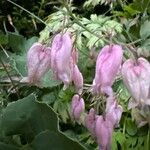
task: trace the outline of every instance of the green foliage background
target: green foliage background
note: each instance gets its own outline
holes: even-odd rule
[[[79,67],[84,77],[84,83],[91,84],[94,76],[95,68],[95,57],[91,57],[91,53],[97,54],[102,47],[111,41],[122,45],[124,49],[125,58],[132,57],[131,53],[128,50],[128,43],[134,43],[139,55],[145,57],[149,60],[150,52],[150,29],[149,31],[150,23],[150,4],[149,0],[118,1],[102,0],[93,1],[89,0],[79,2],[73,1],[72,7],[68,10],[63,3],[46,0],[32,1],[28,0],[22,1],[15,0],[13,1],[29,11],[29,13],[5,0],[1,0],[0,5],[0,66],[0,150],[16,150],[20,149],[25,150],[73,150],[88,149],[93,150],[98,148],[97,145],[83,125],[79,125],[72,120],[70,116],[70,105],[71,99],[74,94],[74,89],[71,85],[66,91],[62,91],[62,83],[53,80],[51,71],[48,72],[43,79],[41,87],[29,86],[25,84],[21,84],[19,81],[22,77],[27,75],[26,60],[26,53],[33,43],[37,41],[49,43],[51,46],[51,41],[54,35],[63,29],[76,33],[73,38],[76,38],[76,46],[79,51]],[[123,84],[121,78],[117,78],[113,88],[118,98],[119,103],[123,106],[124,110],[120,125],[113,133],[112,149],[115,150],[142,150],[150,150],[150,140],[149,125],[139,128],[137,122],[132,117],[132,112],[127,109],[130,96]],[[83,97],[86,103],[86,110],[90,109],[92,96],[86,91]],[[64,23],[64,16],[68,16]],[[139,113],[139,117],[145,118]]]

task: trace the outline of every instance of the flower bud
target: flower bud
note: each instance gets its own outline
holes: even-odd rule
[[[113,126],[111,122],[107,119],[104,119],[103,116],[99,116],[96,121],[95,131],[96,135],[97,142],[99,146],[99,150],[107,150],[111,148],[111,142],[113,130]]]
[[[95,124],[98,116],[96,114],[94,109],[92,107],[89,112],[90,113],[86,115],[85,120],[85,126],[89,131],[93,137],[96,137],[95,130]]]
[[[113,97],[109,97],[106,102],[106,114],[105,118],[107,118],[110,122],[111,120],[111,124],[112,123],[114,127],[117,127],[120,121],[122,115],[123,109],[119,104],[118,106],[116,99]]]
[[[83,77],[80,71],[79,70],[79,69],[77,65],[74,65],[73,70],[73,80],[76,90],[78,94],[82,94],[83,88]]]
[[[32,84],[37,84],[39,83],[41,79],[50,68],[50,57],[51,49],[50,47],[46,47],[46,46],[39,43],[34,43],[30,49],[29,50],[27,54],[27,59],[28,75],[28,82]]]
[[[52,44],[51,55],[51,67],[54,73],[59,80],[63,81],[64,85],[64,88],[68,87],[68,86],[71,81],[71,76],[70,61],[72,46],[72,42],[69,33],[61,34],[56,35],[53,40]]]
[[[150,105],[150,65],[148,61],[146,59],[142,58],[138,58],[138,60],[136,61],[129,59],[123,64],[122,69],[122,75],[124,83],[127,88],[133,99],[129,102],[129,108],[133,108],[137,106],[145,105]]]
[[[78,59],[78,52],[75,48],[72,52],[72,54],[70,60],[70,67],[72,71],[72,80],[75,86],[76,90],[76,91],[80,96],[82,94],[83,88],[83,77],[77,65]]]
[[[122,46],[116,45],[108,45],[103,48],[102,49],[99,54],[96,62],[96,66],[95,77],[93,83],[93,87],[92,91],[97,94],[100,93],[104,93],[108,95],[113,95],[111,87],[113,83],[113,82],[121,64],[123,55],[123,51],[121,47]]]
[[[71,112],[73,118],[78,121],[79,120],[81,115],[84,111],[85,107],[84,100],[83,99],[78,96],[80,95],[75,94],[77,95],[74,95],[72,99],[71,110],[72,114]]]

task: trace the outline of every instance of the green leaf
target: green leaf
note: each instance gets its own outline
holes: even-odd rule
[[[140,11],[140,13],[146,13],[146,12],[149,8],[149,0],[141,0],[143,1],[139,0],[134,0],[133,3],[131,3],[132,8],[135,10]]]
[[[28,143],[32,142],[31,147],[32,145],[35,150],[50,150],[48,149],[55,150],[69,150],[72,145],[72,150],[84,150],[84,149],[78,142],[74,141],[66,136],[61,132],[59,131],[58,126],[58,119],[56,115],[52,109],[47,105],[43,103],[38,102],[33,94],[29,95],[29,96],[15,102],[10,103],[4,110],[2,113],[1,118],[1,135],[7,136],[16,135],[22,135],[26,139]]]
[[[144,40],[150,36],[150,29],[149,31],[150,25],[150,21],[146,20],[148,21],[143,22],[145,23],[141,25],[140,31],[140,35],[143,40]]]
[[[18,53],[19,52],[25,51],[24,47],[24,43],[26,40],[23,36],[12,32],[8,32],[8,44],[12,49],[13,51]]]
[[[12,33],[9,33],[9,38],[13,38],[10,40],[9,39],[9,43],[10,47],[15,51],[16,49],[18,54],[12,54],[12,63],[14,68],[18,73],[19,75],[23,76],[27,76],[27,71],[26,62],[27,58],[26,57],[28,49],[32,46],[32,44],[36,42],[38,40],[37,37],[33,37],[27,40],[23,37],[23,36]],[[17,44],[18,43],[20,44]]]
[[[28,40],[21,35],[17,34],[13,32],[8,32],[8,44],[12,49],[13,51],[19,54],[20,53],[26,53],[33,43],[37,41],[38,39],[37,37],[33,37],[29,39]]]
[[[8,135],[25,134],[31,134],[35,135],[39,133],[44,130],[48,129],[50,130],[57,131],[57,125],[58,123],[56,115],[49,106],[43,103],[41,103],[37,102],[35,97],[33,94],[29,95],[29,96],[15,102],[10,103],[3,112],[2,114],[1,127],[2,130],[1,131],[4,135]]]
[[[24,49],[26,53],[33,44],[34,43],[38,41],[38,37],[34,36],[30,38],[31,39],[26,40],[24,44]]]
[[[129,135],[134,136],[137,132],[137,126],[136,125],[131,119],[127,119],[126,130]]]
[[[49,104],[53,103],[56,99],[55,93],[53,92],[48,93],[50,92],[47,93],[43,95],[42,95],[41,99],[43,100],[41,101],[47,104]],[[49,90],[49,89],[48,88],[48,90]]]
[[[57,100],[56,102],[55,100],[54,106],[53,106],[55,111],[58,112],[64,123],[66,123],[68,118],[69,118],[69,104],[66,102],[62,102],[62,100]]]
[[[63,134],[58,132],[48,131],[49,130],[45,131],[44,131],[40,133],[40,134],[36,136],[34,141],[33,142],[33,148],[37,150],[65,150],[85,150],[85,148],[75,141],[74,141],[71,139],[70,139]]]
[[[124,134],[122,132],[118,131],[119,132],[114,132],[114,135],[113,136],[120,145],[123,145],[124,144],[126,139]]]
[[[52,87],[60,85],[62,83],[59,81],[54,79],[54,76],[51,70],[49,72],[45,74],[45,75],[42,79],[41,85],[42,84],[41,86],[47,88],[48,87]]]
[[[9,43],[8,42],[8,36],[6,35],[0,30],[0,43],[1,45]]]
[[[1,142],[0,143],[0,150],[19,150],[19,148],[15,146],[9,144],[5,144]]]
[[[26,61],[26,53],[25,53],[21,55],[19,55],[13,54],[12,56],[13,66],[14,68],[18,73],[19,74],[22,76],[27,76],[27,72]]]

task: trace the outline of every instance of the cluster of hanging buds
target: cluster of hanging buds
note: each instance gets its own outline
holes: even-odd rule
[[[80,118],[82,113],[84,112],[85,106],[83,98],[82,99],[79,95],[75,94],[77,95],[74,95],[72,99],[71,110],[71,116],[74,120],[78,121]]]
[[[76,49],[73,49],[73,46],[72,41],[70,37],[69,33],[62,34],[60,33],[55,36],[52,43],[51,54],[51,68],[53,71],[55,75],[55,78],[60,80],[63,81],[64,85],[64,89],[66,89],[73,80],[73,82],[76,88],[76,92],[80,94],[82,93],[83,87],[83,79],[82,74],[81,74],[77,65],[78,57],[78,53]]]
[[[121,67],[121,72],[124,84],[128,90],[132,97],[129,103],[129,108],[132,108],[132,114],[138,121],[141,126],[149,121],[150,125],[150,120],[146,119],[147,112],[150,111],[148,107],[146,107],[150,105],[150,63],[146,59],[142,58],[138,58],[137,60],[131,59],[126,60],[122,66],[121,66],[123,55],[123,51],[121,46],[113,44],[104,46],[100,52],[97,57],[96,66],[95,76],[93,82],[91,90],[93,95],[107,95],[105,112],[102,116],[92,108],[90,109],[89,114],[84,113],[85,107],[84,101],[81,95],[83,91],[83,77],[77,65],[78,61],[78,51],[74,48],[72,39],[70,33],[66,32],[57,34],[53,39],[51,47],[49,47],[40,43],[36,43],[32,45],[27,54],[28,77],[24,78],[23,80],[31,84],[38,85],[45,74],[51,69],[53,72],[55,80],[61,80],[64,84],[63,89],[66,89],[73,81],[77,94],[73,96],[72,100],[71,109],[71,115],[74,120],[79,121],[83,112],[84,114],[84,124],[91,134],[93,138],[95,138],[99,146],[99,150],[108,150],[111,146],[111,141],[112,137],[113,129],[118,126],[123,111],[122,107],[118,104],[113,91],[112,86],[115,79]],[[138,116],[142,115],[141,111],[145,113],[144,119],[140,121]]]
[[[92,136],[97,141],[100,150],[108,150],[111,146],[111,141],[112,137],[113,129],[118,126],[123,111],[122,107],[118,104],[114,96],[112,95],[114,95],[113,91],[111,87],[120,68],[122,60],[123,55],[123,51],[120,45],[113,45],[108,45],[103,48],[102,49],[99,54],[97,58],[96,65],[95,77],[93,81],[92,89],[92,93],[97,95],[98,94],[105,94],[109,97],[106,100],[106,108],[105,113],[106,114],[102,115],[97,114],[94,108],[91,108],[88,114],[85,115],[84,122],[85,127],[88,129]],[[73,118],[77,121],[80,119],[81,115],[84,111],[84,100],[76,94],[72,99],[72,108],[71,106],[72,114]]]
[[[81,73],[77,65],[78,57],[78,51],[75,49],[73,49],[73,44],[70,33],[66,32],[67,33],[60,33],[55,36],[52,42],[52,46],[50,47],[45,46],[47,45],[43,45],[40,43],[36,43],[32,45],[27,54],[27,59],[28,77],[24,78],[23,81],[25,81],[31,84],[38,85],[40,84],[41,79],[45,74],[47,72],[51,69],[53,71],[55,79],[62,81],[64,84],[64,89],[66,89],[72,81],[74,83],[76,90],[77,93],[81,94],[83,89],[83,78]]]
[[[111,142],[113,130],[119,123],[123,110],[121,106],[117,104],[116,100],[114,97],[110,97],[107,99],[106,110],[104,115],[97,115],[94,109],[92,107],[89,112],[85,117],[85,125],[86,127],[89,131],[93,137],[94,138],[95,138],[99,146],[99,149],[101,150],[105,150],[110,149],[111,145]]]

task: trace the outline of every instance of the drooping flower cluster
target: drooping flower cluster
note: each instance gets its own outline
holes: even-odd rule
[[[132,59],[129,59],[123,64],[122,69],[122,75],[124,83],[125,84],[133,99],[129,102],[129,108],[133,108],[137,106],[139,106],[150,105],[150,64],[146,59],[142,58],[138,58],[138,60],[136,61]]]
[[[110,148],[111,146],[111,142],[113,130],[119,123],[123,110],[121,106],[117,104],[117,102],[115,98],[114,97],[110,97],[107,99],[107,103],[105,115],[97,115],[94,109],[92,107],[90,110],[88,114],[86,114],[85,119],[85,126],[89,131],[93,137],[94,138],[95,138],[99,146],[99,149],[102,150],[106,150]],[[71,112],[72,118],[76,120],[77,121],[79,121],[80,118],[82,113],[84,112],[85,107],[84,100],[78,95],[74,95],[72,99]]]
[[[117,45],[108,45],[104,47],[103,47],[99,54],[96,62],[96,66],[95,77],[93,81],[93,85],[92,89],[93,93],[97,94],[102,93],[104,93],[110,96],[114,95],[111,87],[121,64],[122,60],[123,52],[121,46]]]
[[[109,96],[106,101],[106,106],[105,115],[98,115],[92,107],[89,112],[85,117],[85,126],[96,140],[99,146],[100,150],[106,150],[110,148],[111,146],[111,141],[113,130],[119,123],[123,110],[122,108],[117,102],[113,95],[112,85],[121,65],[123,55],[123,51],[120,45],[107,45],[101,50],[97,58],[96,65],[95,77],[93,81],[92,89],[92,93],[95,94],[106,94]],[[72,105],[71,109],[72,111],[72,115],[77,122],[80,118],[84,110],[84,103],[83,99],[79,98],[79,96],[75,95],[72,99]]]
[[[60,33],[55,36],[53,40],[51,48],[41,44],[42,43],[36,43],[32,45],[27,54],[28,77],[24,79],[28,83],[37,85],[48,70],[50,69],[54,72],[55,79],[60,80],[64,83],[64,89],[66,89],[72,81],[74,83],[76,90],[77,93],[81,94],[83,89],[83,78],[81,73],[77,65],[78,58],[78,54],[77,50],[73,49],[73,46],[70,34],[66,32],[67,33]]]
[[[116,99],[113,97],[107,99],[107,103],[105,115],[97,115],[94,109],[92,107],[91,110],[90,109],[89,114],[86,115],[85,120],[85,125],[91,134],[96,140],[99,146],[99,149],[101,150],[105,150],[110,149],[111,145],[111,141],[113,130],[119,122],[121,118],[122,112],[123,110],[121,106],[117,104]]]
[[[29,50],[27,54],[27,61],[28,73],[28,77],[27,77],[23,79],[26,82],[30,82],[28,83],[33,84],[38,85],[40,82],[42,77],[50,68],[50,57],[51,49],[50,47],[46,47],[46,45],[42,45],[42,44],[37,42],[36,44],[35,42]]]
[[[114,81],[121,67],[121,72],[124,83],[132,97],[129,103],[129,108],[135,110],[137,109],[139,114],[139,108],[143,109],[146,113],[145,109],[150,103],[150,64],[146,59],[142,58],[138,58],[137,60],[129,59],[124,62],[123,66],[121,66],[123,54],[122,46],[113,44],[104,46],[98,55],[96,65],[95,75],[92,86],[92,93],[98,95],[107,95],[105,113],[100,115],[92,107],[89,112],[89,113],[85,115],[85,104],[83,99],[81,95],[83,91],[83,77],[77,65],[78,61],[78,51],[74,48],[72,39],[70,33],[66,32],[57,34],[53,39],[51,47],[48,47],[38,42],[32,45],[27,54],[27,58],[28,76],[25,81],[35,85],[39,85],[42,77],[51,69],[54,74],[54,78],[63,82],[65,90],[73,81],[77,94],[74,95],[72,99],[71,110],[71,114],[72,118],[78,122],[81,118],[81,115],[84,114],[84,124],[91,134],[96,140],[99,146],[99,150],[106,150],[110,149],[113,129],[118,126],[123,111],[122,107],[118,104],[113,92],[112,87]],[[148,120],[141,122],[144,124]],[[137,115],[135,112],[134,114],[136,117]]]
[[[85,106],[83,98],[82,99],[79,95],[75,94],[77,95],[74,95],[72,99],[71,110],[71,114],[72,118],[76,120],[77,122],[80,118],[82,113],[84,112]]]
[[[51,54],[51,67],[55,75],[55,78],[60,80],[63,81],[64,85],[64,89],[68,87],[69,84],[73,81],[76,88],[76,91],[80,94],[82,93],[83,83],[83,78],[81,73],[77,65],[78,53],[75,49],[72,49],[73,47],[71,39],[69,33],[62,34],[60,33],[55,36],[52,43]]]
[[[51,56],[51,67],[55,75],[56,79],[59,79],[63,81],[65,86],[68,86],[72,79],[71,77],[72,73],[71,75],[70,63],[70,59],[72,51],[72,42],[69,34],[68,33],[62,34],[60,33],[55,36],[52,43]]]
[[[141,57],[136,60],[130,59],[126,60],[122,67],[122,75],[124,83],[132,97],[130,101],[129,102],[128,108],[131,109],[132,109],[132,118],[135,119],[136,122],[138,126],[139,127],[143,126],[148,123],[150,126],[150,108],[149,110],[150,102],[150,63],[144,58]]]

